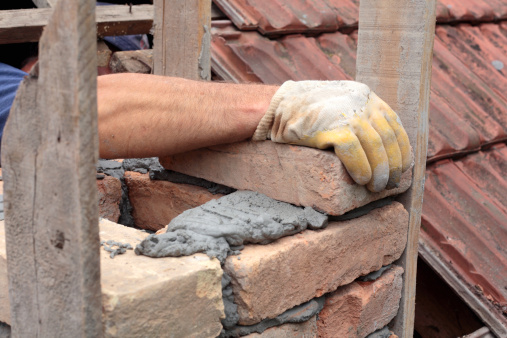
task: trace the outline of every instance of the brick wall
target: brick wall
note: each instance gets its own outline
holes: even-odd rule
[[[223,264],[202,254],[186,257],[154,259],[136,255],[130,250],[111,259],[108,252],[101,250],[102,287],[105,328],[107,337],[139,335],[163,336],[167,335],[211,337],[218,336],[222,329],[221,321],[225,316],[220,279],[224,271],[230,278],[230,290],[237,308],[238,322],[235,331],[221,332],[225,337],[232,332],[251,337],[365,337],[385,327],[397,314],[401,293],[403,269],[393,264],[401,255],[406,245],[408,214],[401,204],[394,202],[351,217],[332,218],[324,230],[309,230],[277,240],[267,245],[246,245],[239,256],[229,256]],[[289,146],[285,149],[267,142],[262,145],[241,144],[204,150],[161,160],[166,167],[236,188],[262,188],[267,195],[339,215],[371,202],[404,190],[411,182],[407,176],[398,190],[375,194],[368,193],[351,183],[340,164],[332,157],[315,150]],[[137,227],[153,231],[159,230],[184,211],[221,197],[205,188],[189,184],[152,180],[148,173],[122,172],[123,180],[103,174],[98,174],[100,216],[118,222],[123,182],[132,206],[131,212]],[[103,220],[101,224],[101,239],[128,242],[134,245],[148,233]],[[0,322],[10,324],[6,271],[0,271],[0,305]],[[5,246],[2,223],[0,223],[0,270],[6,270]],[[245,164],[244,149],[249,149],[249,157],[264,165]],[[309,190],[311,180],[318,185]],[[204,170],[203,163],[208,163],[209,170]],[[308,164],[309,157],[315,160]]]

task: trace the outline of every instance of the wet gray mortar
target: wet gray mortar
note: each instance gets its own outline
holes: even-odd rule
[[[279,238],[297,233],[307,229],[322,229],[327,225],[328,217],[310,208],[297,207],[283,202],[276,201],[262,194],[248,191],[238,191],[217,200],[213,200],[196,208],[185,211],[171,221],[167,228],[167,232],[159,235],[150,235],[136,247],[136,253],[154,257],[190,255],[197,252],[203,252],[212,257],[217,257],[223,265],[228,255],[239,255],[244,244],[250,243],[267,244]],[[283,321],[285,313],[273,319],[267,319],[258,324],[246,327],[236,325],[239,318],[230,283],[230,278],[225,272],[222,280],[223,298],[226,317],[222,322],[225,329],[222,333],[222,337],[231,337],[256,332],[260,333],[267,328],[289,322],[294,322],[294,316],[290,316],[292,321]],[[375,202],[338,217],[333,217],[332,221],[345,220],[361,216],[376,208],[384,206],[392,202],[392,198]],[[389,267],[385,267],[380,271],[364,276],[362,280],[375,280]],[[311,307],[315,310],[309,318],[321,311],[321,307]],[[307,302],[300,306],[308,306]]]

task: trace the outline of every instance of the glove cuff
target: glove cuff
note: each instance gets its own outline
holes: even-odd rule
[[[277,109],[280,103],[284,97],[284,93],[292,87],[296,82],[290,80],[283,83],[281,87],[277,90],[275,94],[272,98],[268,109],[264,116],[263,116],[256,129],[252,138],[253,141],[262,141],[271,138],[270,132],[272,128],[275,115]]]

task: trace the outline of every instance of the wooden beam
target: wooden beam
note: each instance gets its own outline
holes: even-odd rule
[[[424,185],[428,130],[428,113],[435,19],[435,0],[360,0],[358,53],[357,58],[356,79],[367,84],[398,113],[408,134],[414,151],[415,163],[413,171],[413,183],[411,188],[401,196],[401,200],[410,214],[407,246],[398,263],[405,268],[403,289],[399,313],[392,323],[395,333],[401,337],[412,337],[414,325],[416,271],[417,267],[418,241]]]
[[[181,77],[196,80],[211,80],[210,54],[211,34],[211,0],[155,0],[154,37],[154,73],[160,75]]]
[[[40,41],[39,65],[22,83],[12,108],[4,133],[2,156],[4,184],[6,238],[12,329],[13,337],[102,337],[98,215],[95,164],[98,158],[96,75],[96,49],[95,0],[60,0]]]
[[[97,33],[99,37],[138,34],[145,34],[150,32],[153,22],[153,18],[154,14],[152,5],[146,5],[132,6],[131,12],[129,6],[121,5],[115,5],[111,6],[100,6],[95,9],[96,13]],[[0,11],[0,44],[5,44],[29,42],[35,42],[39,40],[43,30],[47,23],[53,11],[52,7],[36,9],[10,10]]]

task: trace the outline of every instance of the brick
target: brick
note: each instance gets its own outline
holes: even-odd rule
[[[97,40],[97,66],[100,67],[108,67],[109,63],[112,53],[108,46],[107,45],[104,41],[99,40],[98,42]]]
[[[390,205],[372,211],[368,214],[352,220],[339,222],[331,222],[326,229],[316,231],[308,230],[296,235],[283,238],[267,245],[247,245],[239,256],[229,256],[223,268],[232,278],[232,287],[240,318],[240,325],[249,325],[257,323],[266,318],[273,318],[287,310],[311,299],[336,290],[340,286],[350,283],[358,277],[377,270],[382,266],[391,263],[400,257],[406,245],[408,225],[408,214],[400,203],[395,202]]]
[[[218,335],[222,328],[220,320],[224,315],[223,309],[221,281],[222,272],[219,261],[200,254],[186,257],[153,259],[145,256],[136,256],[132,250],[111,259],[108,252],[101,248],[100,255],[104,329],[106,337],[152,337],[163,336],[186,337],[213,337]],[[136,245],[147,233],[102,219],[100,223],[100,240],[111,240]],[[2,287],[0,291],[0,320],[9,324],[3,305],[8,302],[8,288]],[[5,249],[0,241],[0,268],[5,260]],[[4,225],[0,222],[0,240],[4,235]],[[6,276],[6,270],[2,269],[0,276]]]
[[[399,188],[371,194],[365,187],[354,183],[337,157],[333,152],[298,146],[279,144],[269,141],[263,142],[244,142],[201,149],[160,159],[160,163],[167,169],[202,178],[231,187],[242,190],[258,191],[274,199],[298,205],[309,206],[332,215],[339,215],[373,201],[392,195],[400,193],[408,189],[411,183],[411,169],[404,173]]]
[[[123,51],[115,52],[112,56],[109,65],[113,73],[140,73],[149,74],[152,72],[153,62],[153,50],[138,50],[136,51]]]
[[[247,338],[276,338],[283,337],[288,338],[292,337],[296,338],[305,337],[303,338],[317,337],[317,333],[316,316],[305,322],[301,323],[290,323],[281,325],[281,326],[269,328],[262,333],[255,333],[245,336]]]
[[[102,179],[98,179],[97,184],[99,200],[99,216],[113,222],[118,222],[120,216],[120,212],[119,205],[121,200],[122,194],[121,183],[119,179],[110,176],[106,176]]]
[[[141,174],[134,172],[125,172],[125,181],[128,187],[130,202],[133,208],[132,213],[136,226],[142,228],[156,231],[165,227],[172,219],[180,214],[184,211],[201,205],[213,199],[217,199],[224,195],[218,194],[214,195],[204,188],[185,184],[180,184],[164,181],[155,181],[150,179],[148,174]]]
[[[324,308],[319,314],[319,319],[317,323],[319,337],[323,338],[334,337],[355,337],[365,337],[374,332],[386,326],[397,314],[401,297],[402,281],[403,268],[395,266],[385,272],[381,277],[374,281],[368,282],[354,282],[350,284],[339,288],[338,290],[327,296]]]

